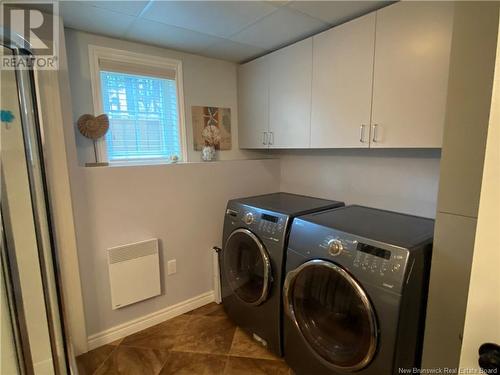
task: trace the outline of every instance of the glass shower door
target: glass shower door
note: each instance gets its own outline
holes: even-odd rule
[[[1,321],[2,353],[1,374],[69,374],[67,363],[61,311],[61,297],[58,291],[52,238],[41,146],[41,133],[37,119],[32,71],[0,70],[1,91],[0,106],[2,113],[0,125],[1,179],[2,257],[2,280]],[[22,51],[2,46],[2,55],[22,54]]]

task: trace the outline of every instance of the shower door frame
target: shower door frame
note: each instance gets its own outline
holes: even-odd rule
[[[52,215],[50,210],[49,193],[45,169],[44,146],[44,133],[38,110],[34,73],[32,69],[16,69],[15,73],[18,101],[21,118],[22,132],[33,217],[44,297],[44,305],[47,318],[53,366],[55,375],[70,374],[74,364],[74,358],[69,341],[64,304],[62,293],[59,260],[54,239]],[[34,374],[33,364],[23,306],[23,301],[14,243],[10,237],[8,221],[8,203],[6,199],[1,199],[1,226],[2,236],[1,247],[6,260],[5,278],[12,283],[11,288],[5,287],[12,292],[12,303],[17,315],[11,317],[15,332],[16,342],[22,348],[16,347],[21,373],[29,375]],[[0,39],[3,47],[11,50],[14,57],[28,59],[32,56],[28,43],[20,36],[13,32],[9,33],[10,38],[6,37],[4,30],[0,26]],[[57,304],[63,349],[61,353],[57,353],[57,344],[55,340],[55,329],[49,291],[49,278],[46,267],[53,267]],[[49,250],[51,254],[52,264],[46,266],[41,231],[43,227],[41,220],[44,214],[46,218],[46,228],[49,241]],[[41,179],[42,197],[43,203],[37,200],[35,178]],[[40,172],[35,171],[32,162],[36,162]],[[60,359],[62,355],[64,366],[60,366]]]

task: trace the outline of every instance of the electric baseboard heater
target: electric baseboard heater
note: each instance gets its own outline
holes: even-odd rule
[[[161,294],[159,262],[158,238],[111,248],[108,249],[108,263],[110,282],[112,309],[117,309]]]

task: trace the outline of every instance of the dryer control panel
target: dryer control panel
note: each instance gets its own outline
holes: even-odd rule
[[[345,269],[356,277],[372,284],[397,292],[401,291],[405,281],[407,273],[411,271],[411,263],[408,267],[409,254],[408,250],[391,245],[378,243],[372,240],[366,239],[342,232],[316,225],[297,219],[292,230],[289,245],[289,249],[311,259],[317,258],[329,260]]]

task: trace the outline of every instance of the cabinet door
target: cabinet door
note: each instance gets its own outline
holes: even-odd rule
[[[267,133],[269,130],[269,81],[268,83],[269,70],[268,59],[267,56],[240,66],[238,73],[238,111],[239,115],[238,130],[239,148],[267,148]]]
[[[440,148],[442,144],[442,135],[444,126],[453,20],[453,2],[410,2],[397,3],[377,11],[372,120],[372,147],[395,148]]]
[[[270,73],[269,77],[270,91],[270,129],[271,133],[270,148],[308,148],[310,144],[310,119],[311,97],[312,63],[312,37],[268,55],[270,59]]]
[[[322,33],[313,37],[313,70],[312,93],[311,136],[311,148],[340,148],[369,147],[373,67],[375,32],[375,12]]]

